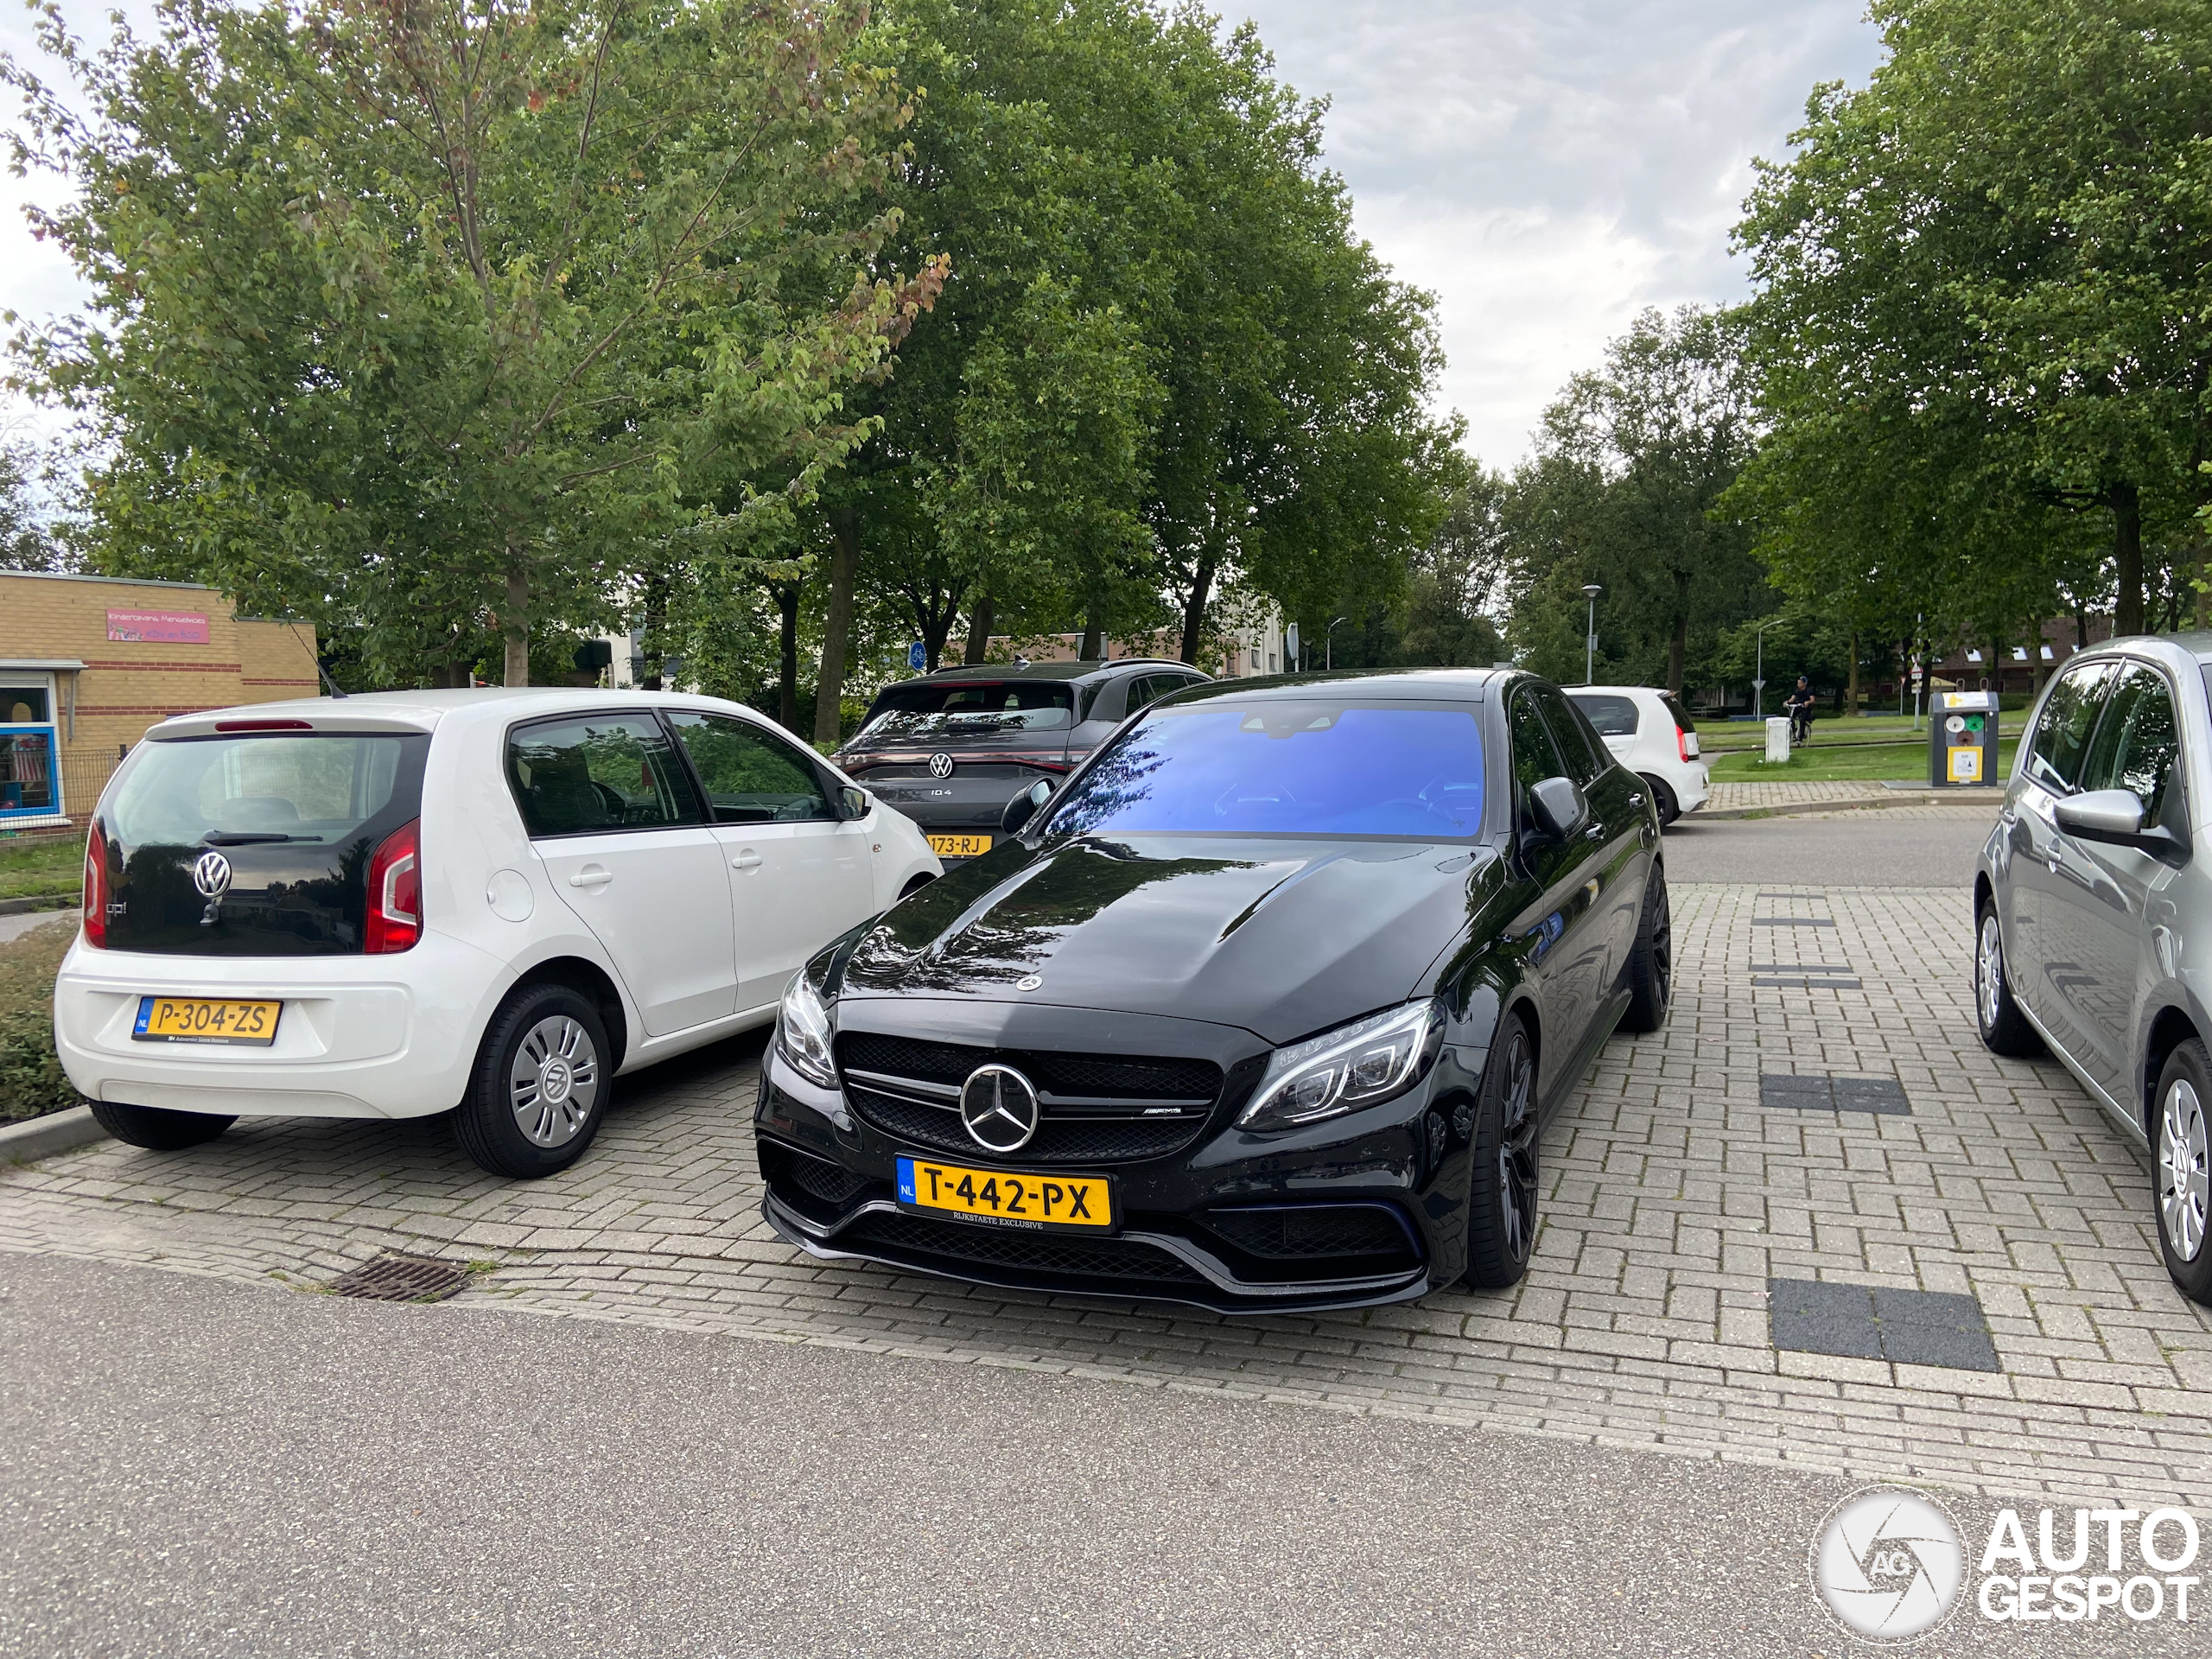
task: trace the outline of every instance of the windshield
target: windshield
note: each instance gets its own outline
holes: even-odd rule
[[[988,683],[966,682],[944,684],[918,683],[891,688],[880,695],[857,738],[888,741],[991,736],[1008,733],[1065,728],[1073,724],[1074,696],[1068,683],[1039,682]]]
[[[108,949],[194,955],[276,956],[356,953],[363,948],[367,870],[376,846],[419,813],[423,766],[430,738],[422,734],[257,734],[147,741],[137,746],[100,810],[113,889],[107,925]],[[199,861],[217,855],[223,876],[215,891],[196,884]]]
[[[1481,830],[1484,755],[1473,709],[1269,701],[1160,709],[1148,715],[1087,769],[1049,819],[1048,833],[1211,832],[1465,839]]]
[[[386,807],[400,773],[404,739],[396,735],[257,736],[165,741],[147,745],[117,793],[111,810],[116,836],[132,845],[340,841]]]

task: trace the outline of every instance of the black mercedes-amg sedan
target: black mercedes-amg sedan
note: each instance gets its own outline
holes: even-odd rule
[[[764,1065],[755,1122],[769,1223],[804,1250],[1037,1291],[1172,1300],[1239,1313],[1352,1306],[1517,1281],[1536,1243],[1539,1136],[1613,1029],[1654,1030],[1668,1015],[1670,922],[1655,804],[1555,686],[1522,671],[1436,671],[1217,683],[1182,692],[1135,715],[1058,790],[1041,782],[1007,806],[999,844],[821,951],[789,987]]]

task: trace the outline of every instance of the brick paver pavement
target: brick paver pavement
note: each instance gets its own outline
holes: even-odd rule
[[[747,1122],[756,1046],[734,1045],[632,1080],[589,1157],[566,1175],[532,1185],[489,1179],[461,1160],[441,1124],[242,1124],[213,1145],[164,1156],[108,1144],[0,1174],[0,1251],[48,1251],[311,1287],[386,1247],[471,1257],[494,1266],[452,1306],[482,1305],[1101,1376],[1872,1477],[1910,1476],[1981,1493],[2212,1507],[2212,1319],[2171,1287],[2150,1232],[2147,1166],[2055,1064],[1998,1060],[1975,1041],[1965,988],[1970,917],[1959,891],[1682,887],[1675,893],[1681,995],[1666,1032],[1614,1041],[1543,1142],[1546,1221],[1530,1275],[1511,1295],[1436,1294],[1419,1304],[1336,1316],[1234,1319],[1158,1306],[1014,1294],[798,1255],[762,1225]],[[1775,1351],[1764,1299],[1770,1277],[1972,1294],[1986,1313],[2002,1370],[1993,1374]],[[1910,1116],[1761,1108],[1762,1071],[1894,1077],[1911,1103]],[[1859,989],[1752,985],[1808,970],[1850,969]]]

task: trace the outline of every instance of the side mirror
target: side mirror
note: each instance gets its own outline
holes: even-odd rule
[[[1568,777],[1558,776],[1542,780],[1531,787],[1529,795],[1529,811],[1540,833],[1546,840],[1565,842],[1579,833],[1589,818],[1586,802],[1579,786]]]
[[[2055,806],[2053,817],[2061,829],[2082,840],[2133,847],[2172,863],[2186,862],[2190,851],[2186,841],[2159,825],[2145,823],[2144,803],[2133,791],[2120,788],[2087,791],[2063,798]]]
[[[1050,799],[1053,792],[1052,785],[1041,779],[1014,797],[1003,811],[1001,822],[1001,830],[1008,835],[1018,833]]]
[[[864,790],[855,785],[848,785],[839,788],[837,798],[841,816],[844,820],[852,821],[864,818],[872,808],[872,799]]]

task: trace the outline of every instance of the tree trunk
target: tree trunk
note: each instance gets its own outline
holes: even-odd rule
[[[1094,603],[1086,607],[1084,628],[1078,651],[1078,659],[1084,661],[1103,661],[1104,655],[1102,620],[1099,607]]]
[[[2031,625],[2027,643],[2031,675],[2031,696],[2039,696],[2048,678],[2048,669],[2042,657],[2044,625],[2039,619]]]
[[[1847,696],[1846,714],[1856,716],[1860,710],[1860,694],[1859,636],[1854,629],[1850,637],[1850,661]]]
[[[1198,664],[1211,588],[1216,569],[1216,561],[1211,553],[1202,553],[1197,562],[1189,595],[1184,608],[1180,660],[1195,667]]]
[[[2212,542],[2200,542],[2197,549],[2192,620],[2193,628],[2201,632],[2212,625]]]
[[[2114,515],[2113,543],[2118,582],[2114,621],[2114,634],[2121,636],[2142,633],[2145,628],[2145,601],[2140,502],[2139,488],[2133,482],[2113,485],[2107,498]]]
[[[663,690],[663,669],[670,584],[665,571],[656,567],[645,579],[640,648],[641,672],[639,683],[641,690],[658,691]]]
[[[1686,668],[1687,636],[1689,616],[1689,572],[1678,570],[1675,574],[1675,604],[1668,658],[1668,676],[1669,693],[1678,698],[1681,694]]]
[[[970,614],[963,658],[963,665],[978,665],[985,661],[995,620],[995,601],[988,591],[979,594]]]
[[[814,737],[817,744],[836,745],[842,739],[842,704],[861,551],[857,513],[849,506],[833,507],[828,515],[835,544],[830,563],[825,628],[817,679]]]
[[[780,644],[779,722],[788,730],[799,735],[797,689],[798,628],[800,594],[798,582],[782,583],[775,593],[780,615]]]
[[[1985,665],[1986,671],[1987,688],[2001,695],[2003,689],[2004,646],[1993,635],[1985,648],[1986,653]]]
[[[504,579],[505,598],[500,618],[505,642],[503,683],[509,687],[528,687],[530,680],[528,626],[529,617],[528,576],[518,548],[509,546]]]

